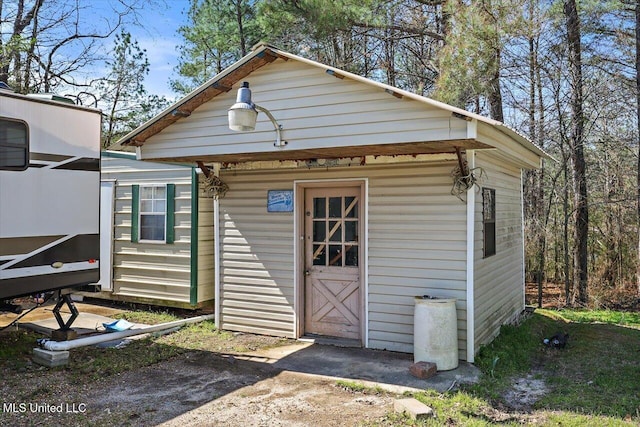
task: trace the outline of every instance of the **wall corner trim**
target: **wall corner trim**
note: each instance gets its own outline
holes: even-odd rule
[[[467,198],[466,227],[467,231],[466,238],[466,300],[467,316],[466,320],[467,324],[467,350],[466,358],[468,363],[473,363],[475,356],[475,320],[474,269],[475,257],[474,259],[475,245],[475,185],[467,190]],[[471,170],[475,167],[475,150],[467,150],[467,159],[468,165]]]

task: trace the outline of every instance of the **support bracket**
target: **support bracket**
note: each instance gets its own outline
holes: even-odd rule
[[[79,313],[72,299],[70,294],[63,294],[62,296],[60,291],[58,291],[58,295],[57,302],[53,309],[53,313],[56,320],[59,326],[61,331],[67,331],[71,329],[71,326],[77,317],[78,317]],[[60,313],[60,310],[65,303],[68,307],[71,314],[70,318],[65,322]]]

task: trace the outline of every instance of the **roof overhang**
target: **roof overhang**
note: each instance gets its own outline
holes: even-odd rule
[[[237,153],[229,154],[189,156],[153,159],[153,161],[165,161],[191,163],[201,162],[208,163],[222,163],[226,164],[261,161],[290,161],[320,159],[354,158],[365,156],[389,156],[456,153],[456,149],[468,150],[475,149],[489,149],[493,147],[474,140],[449,140],[447,141],[434,141],[403,143],[371,145],[364,146],[346,146],[316,149],[308,149],[252,153]]]
[[[116,144],[124,146],[142,146],[147,139],[163,130],[183,117],[187,117],[198,107],[222,93],[230,91],[234,84],[261,67],[272,62],[281,56],[273,48],[262,48],[254,51],[232,66],[220,73],[179,101],[163,111],[153,118],[119,140]]]
[[[198,107],[217,96],[227,92],[237,83],[256,70],[278,59],[298,61],[317,68],[339,79],[349,79],[378,87],[397,98],[407,98],[429,106],[451,112],[452,116],[475,124],[472,128],[487,127],[491,128],[504,139],[514,142],[530,157],[525,167],[530,168],[538,167],[541,159],[551,157],[525,137],[501,122],[446,104],[354,74],[288,53],[266,44],[262,44],[256,47],[251,53],[220,73],[179,101],[122,138],[115,144],[121,146],[142,147],[148,139],[182,118],[187,117]],[[223,153],[198,157],[180,156],[168,158],[153,158],[152,161],[235,163],[257,161],[307,160],[317,158],[337,158],[358,157],[364,155],[382,156],[387,155],[407,155],[455,153],[457,149],[500,149],[489,140],[481,138],[476,134],[469,134],[467,139],[436,141],[423,141],[350,147],[346,146],[295,150],[291,149],[251,153]]]

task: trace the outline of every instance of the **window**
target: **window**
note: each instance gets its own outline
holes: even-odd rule
[[[165,241],[166,209],[166,187],[162,186],[142,186],[140,189],[140,198],[139,202],[140,206],[140,240]]]
[[[496,213],[495,190],[487,188],[482,188],[483,204],[483,227],[484,249],[484,256],[485,258],[496,254]]]
[[[313,197],[312,231],[313,239],[313,266],[355,267],[359,265],[358,255],[359,239],[358,235],[359,225],[358,211],[359,197],[346,195],[334,197]]]
[[[28,155],[28,130],[25,122],[7,119],[0,119],[0,170],[12,170],[21,171],[27,169],[29,160]]]
[[[174,239],[174,209],[175,187],[174,183],[164,185],[132,185],[132,223],[131,238],[132,242],[145,241],[173,243]]]

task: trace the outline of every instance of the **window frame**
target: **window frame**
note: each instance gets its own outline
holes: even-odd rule
[[[24,125],[25,131],[25,137],[24,146],[17,147],[17,144],[3,144],[0,138],[0,146],[6,147],[17,148],[24,148],[25,154],[25,159],[24,166],[0,166],[0,170],[7,171],[24,171],[29,168],[30,158],[29,154],[30,152],[30,130],[27,122],[23,120],[5,117],[0,117],[0,122],[4,121],[9,122],[18,123]]]
[[[168,224],[167,217],[168,219],[167,205],[168,193],[167,184],[139,184],[138,213],[138,219],[137,230],[139,238],[137,242],[144,243],[149,243],[162,244],[167,243],[167,230]],[[164,215],[164,228],[163,239],[148,239],[142,238],[142,219],[143,215],[156,216]],[[162,213],[158,212],[149,212],[141,210],[143,201],[149,201],[147,200],[156,201],[163,200],[164,211]],[[152,197],[151,199],[143,199],[142,195],[144,188],[164,188],[165,192],[164,195],[164,199],[156,199]]]
[[[496,232],[496,190],[492,188],[482,187],[482,212],[483,234],[483,258],[487,258],[496,255],[497,251]],[[490,205],[490,210],[492,215],[488,218],[487,207],[488,202]],[[487,195],[489,195],[490,200],[487,200]]]

